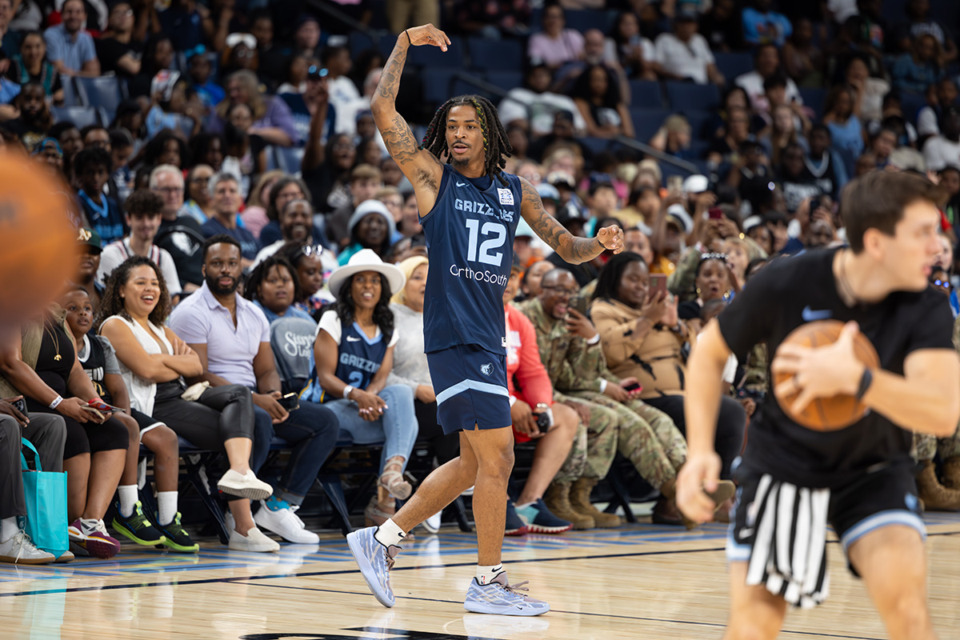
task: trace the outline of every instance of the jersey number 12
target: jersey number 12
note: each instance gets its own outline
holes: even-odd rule
[[[481,228],[479,220],[469,219],[464,222],[469,232],[468,260],[501,267],[503,256],[503,252],[493,252],[502,247],[505,243],[507,235],[504,225],[494,222],[484,222]],[[478,253],[478,242],[480,234],[487,238],[479,243],[479,257]]]

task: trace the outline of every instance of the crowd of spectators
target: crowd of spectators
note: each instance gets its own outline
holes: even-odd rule
[[[75,551],[108,557],[120,547],[103,520],[114,512],[113,529],[144,545],[164,538],[174,551],[194,550],[176,507],[176,434],[199,447],[224,450],[231,548],[270,552],[277,546],[258,526],[296,543],[316,541],[295,513],[340,434],[383,447],[377,491],[364,511],[368,522],[382,522],[413,489],[405,470],[418,431],[441,463],[456,455],[457,443],[436,426],[436,399],[422,353],[422,297],[429,261],[411,185],[387,153],[369,108],[393,35],[424,20],[439,23],[465,50],[467,42],[493,42],[520,53],[513,68],[489,69],[462,50],[458,54],[478,80],[513,79],[494,96],[514,152],[506,168],[533,183],[549,212],[574,235],[589,236],[608,224],[624,228],[629,257],[567,265],[521,221],[514,247],[517,263],[504,300],[516,440],[535,442],[533,466],[508,513],[509,534],[620,525],[620,518],[593,508],[589,497],[619,452],[660,495],[655,522],[683,523],[672,501],[675,473],[684,460],[684,366],[699,330],[771,259],[843,244],[840,192],[851,178],[874,170],[922,172],[950,193],[943,215],[943,254],[934,276],[957,310],[954,256],[960,222],[960,112],[953,16],[944,2],[905,0],[886,16],[879,0],[831,0],[825,3],[719,0],[508,2],[391,1],[381,16],[371,0],[332,3],[352,20],[344,24],[297,2],[171,0],[166,7],[140,0],[0,0],[0,144],[59,176],[75,197],[74,219],[83,254],[59,313],[25,330],[21,345],[2,345],[0,396],[25,396],[46,467],[70,471],[70,532]],[[717,442],[727,479],[749,418],[766,389],[766,354],[761,349],[730,362]],[[431,65],[409,65],[398,106],[417,131],[432,116]],[[9,522],[18,501],[1,496],[0,559],[52,561]],[[155,455],[159,512],[145,514],[137,497],[134,470],[140,442]],[[256,478],[273,436],[284,438],[293,454],[274,487]],[[960,487],[924,474],[927,504],[960,509]],[[122,406],[133,420],[81,410],[89,400]],[[1,401],[2,436],[20,417],[12,402]],[[960,446],[939,444],[939,456],[960,459]],[[288,398],[307,388],[296,409]]]

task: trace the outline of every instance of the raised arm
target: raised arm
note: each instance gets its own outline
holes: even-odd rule
[[[540,196],[534,187],[526,179],[520,178],[522,190],[521,214],[536,234],[547,243],[562,258],[568,263],[579,264],[591,260],[607,249],[619,254],[623,249],[623,230],[617,226],[601,228],[595,238],[585,238],[575,237],[568,231],[552,216],[545,211]]]
[[[396,98],[402,73],[410,46],[435,45],[446,51],[450,41],[446,34],[432,25],[409,28],[400,34],[393,50],[384,67],[378,87],[371,100],[371,110],[388,151],[414,187],[420,211],[426,212],[431,210],[439,190],[442,166],[438,159],[429,151],[420,149],[409,125],[396,109]]]

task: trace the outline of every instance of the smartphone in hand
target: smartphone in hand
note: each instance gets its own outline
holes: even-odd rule
[[[299,408],[299,394],[291,392],[282,396],[278,401],[281,406],[288,412],[290,412]]]
[[[649,279],[649,288],[651,292],[656,295],[667,292],[667,276],[664,274],[650,274]]]

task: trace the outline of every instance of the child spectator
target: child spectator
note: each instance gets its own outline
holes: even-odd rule
[[[105,244],[122,239],[125,234],[123,217],[116,200],[104,194],[103,190],[110,176],[112,165],[112,160],[109,152],[101,148],[89,148],[78,152],[74,162],[76,177],[79,183],[78,196],[85,221],[84,225],[96,231]]]

